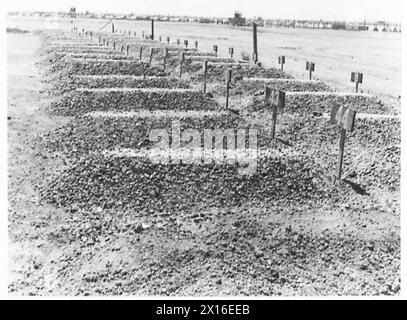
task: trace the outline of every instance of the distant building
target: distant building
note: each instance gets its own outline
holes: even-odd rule
[[[71,7],[69,13],[69,17],[72,18],[76,18],[76,9],[75,7]]]
[[[236,11],[233,18],[229,18],[228,20],[229,24],[233,25],[234,26],[242,26],[246,25],[246,19],[244,18],[243,17],[241,12]]]

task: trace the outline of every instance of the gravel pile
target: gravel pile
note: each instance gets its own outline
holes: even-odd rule
[[[401,125],[400,118],[394,117],[369,117],[356,115],[354,132],[347,134],[345,147],[344,164],[344,177],[368,189],[372,187],[381,187],[392,191],[400,189],[400,161]],[[339,140],[339,128],[329,123],[328,115],[321,116],[317,115],[298,115],[285,113],[279,116],[276,131],[276,137],[285,141],[297,151],[305,154],[317,160],[319,167],[333,174],[336,170]],[[271,113],[261,113],[260,117],[266,126],[271,120]]]
[[[258,93],[264,94],[264,89],[266,85],[271,87],[277,90],[292,92],[300,91],[319,92],[327,92],[332,91],[329,85],[324,82],[320,81],[303,81],[292,79],[253,78],[252,78],[244,78],[243,80],[236,82],[235,86],[231,89],[233,94],[244,94],[248,95]]]
[[[243,79],[244,78],[260,77],[263,78],[292,78],[284,72],[280,70],[276,69],[267,69],[255,66],[251,64],[228,64],[208,63],[207,80],[210,81],[224,81],[225,77],[225,71],[232,68],[232,77],[234,81]],[[202,63],[191,64],[191,68],[198,73],[194,75],[190,78],[195,81],[203,81],[203,74]]]
[[[123,75],[135,75],[139,76],[143,75],[156,76],[163,76],[168,75],[160,69],[162,68],[154,67],[145,62],[128,61],[124,61],[96,59],[67,59],[55,64],[50,71],[52,73],[61,70],[65,70],[65,75],[108,75],[112,74]]]
[[[81,48],[82,47],[62,48],[52,49],[51,53],[52,52],[56,52],[64,54],[66,53],[69,54],[117,54],[117,51],[113,50],[113,48],[111,48],[103,46],[104,47],[93,47],[85,48],[87,47]]]
[[[194,55],[196,56],[187,56],[185,57],[186,61],[186,63],[194,63],[199,62],[203,63],[206,59],[208,62],[209,63],[236,63],[236,61],[230,58],[225,58],[214,56],[200,56]]]
[[[91,76],[73,76],[61,81],[51,83],[51,88],[50,92],[54,94],[62,94],[81,88],[170,88],[182,88],[187,89],[191,87],[187,82],[178,78],[166,77],[160,77],[150,76],[146,77],[142,76],[103,75],[101,76],[95,75]]]
[[[178,121],[181,133],[188,129],[197,129],[201,136],[201,147],[203,146],[202,137],[204,130],[249,129],[255,128],[259,133],[257,145],[261,147],[270,145],[270,141],[260,136],[262,129],[254,125],[248,125],[236,114],[224,111],[144,111],[119,113],[113,112],[97,112],[84,115],[65,125],[45,135],[41,140],[41,144],[50,152],[61,152],[71,157],[81,156],[92,151],[113,150],[117,148],[148,148],[155,145],[155,142],[150,142],[149,137],[151,130],[158,129],[164,129],[168,133],[170,143],[172,143],[172,130],[174,121]],[[189,143],[181,141],[181,148]]]
[[[220,108],[218,103],[207,94],[197,91],[189,89],[138,88],[137,89],[115,88],[109,88],[105,89],[80,89],[65,95],[58,101],[51,103],[50,108],[51,113],[59,115],[72,116],[83,114],[94,111],[110,111],[114,110],[121,111],[134,111],[142,109],[151,110],[212,110]]]
[[[186,51],[185,53],[186,57],[203,57],[201,56],[210,57],[216,57],[216,54],[214,52],[210,52],[192,51]]]
[[[381,100],[374,96],[362,94],[341,93],[331,92],[286,92],[285,108],[286,112],[293,113],[330,113],[333,105],[338,105],[351,108],[361,113],[382,114],[391,114],[392,112],[388,106],[384,104]],[[254,97],[247,107],[250,110],[259,110],[265,108],[264,101],[264,93]]]
[[[97,54],[86,54],[78,53],[66,54],[67,57],[77,59],[90,59],[115,60],[135,60],[135,58],[132,58],[127,56],[123,54],[120,54],[116,52],[111,53],[113,54],[103,54],[105,53]]]
[[[148,152],[140,152],[97,153],[84,157],[52,181],[48,182],[42,192],[43,199],[59,207],[78,207],[88,209],[93,207],[125,209],[140,211],[147,210],[163,212],[190,210],[201,207],[239,205],[249,201],[263,203],[281,201],[287,203],[294,201],[299,203],[316,202],[338,196],[337,192],[327,181],[323,174],[317,170],[312,160],[300,155],[291,155],[271,149],[271,154],[260,156],[257,161],[257,169],[253,175],[241,175],[236,164],[231,165],[205,164],[153,164],[149,158],[152,154]],[[157,157],[163,157],[164,153],[158,153]]]

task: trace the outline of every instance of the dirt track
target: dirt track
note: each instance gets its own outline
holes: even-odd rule
[[[64,168],[64,159],[46,157],[33,148],[35,138],[67,122],[70,118],[52,117],[44,113],[43,108],[50,100],[40,93],[44,88],[35,64],[39,59],[40,40],[31,33],[24,35],[8,34],[8,90],[9,194],[10,282],[9,291],[14,294],[57,295],[65,294],[202,295],[274,295],[303,294],[332,295],[395,294],[399,293],[399,268],[400,260],[398,195],[377,191],[370,197],[355,195],[352,203],[339,206],[309,207],[280,204],[264,207],[248,203],[241,207],[209,208],[190,214],[175,212],[171,215],[152,214],[148,216],[132,211],[99,210],[70,212],[47,205],[41,201],[35,185]]]

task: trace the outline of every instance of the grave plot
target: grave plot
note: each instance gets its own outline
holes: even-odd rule
[[[84,157],[51,181],[47,182],[41,193],[44,200],[58,207],[91,209],[95,207],[136,210],[140,212],[167,212],[172,214],[195,209],[220,206],[224,207],[256,202],[265,206],[269,205],[273,206],[280,202],[287,204],[294,202],[298,205],[306,203],[318,203],[331,200],[340,196],[339,191],[329,183],[311,159],[299,154],[286,153],[275,150],[268,150],[257,156],[253,153],[239,152],[229,154],[234,164],[221,164],[216,162],[209,164],[199,164],[202,156],[200,152],[188,153],[190,164],[184,164],[185,158],[179,159],[179,152],[166,151],[122,149],[94,154]],[[211,160],[222,155],[210,154],[207,159]],[[242,171],[239,169],[247,169],[256,166],[254,171]],[[180,164],[168,162],[170,158],[175,162],[181,160]],[[244,175],[243,172],[251,172],[251,175]]]
[[[58,101],[53,102],[50,106],[50,112],[59,115],[72,116],[79,115],[94,111],[136,111],[141,109],[152,110],[212,110],[219,109],[218,103],[208,95],[198,91],[190,89],[143,88],[120,88],[88,89],[80,88],[64,96]]]
[[[92,43],[82,42],[84,43],[78,42],[80,43],[47,43],[48,49],[51,50],[58,50],[62,51],[72,49],[77,49],[81,50],[81,49],[85,50],[90,49],[99,49],[103,48],[102,44]]]
[[[356,113],[356,117],[353,131],[347,134],[344,150],[344,178],[361,186],[365,189],[382,188],[392,191],[399,189],[400,183],[400,118],[393,115],[369,114]],[[330,114],[300,113],[292,113],[288,110],[279,110],[277,117],[275,137],[298,151],[311,157],[328,173],[334,174],[337,168],[338,160],[338,147],[340,132],[337,126],[331,124],[329,120]],[[271,129],[272,120],[272,112],[264,110],[255,116],[256,122]]]
[[[261,136],[262,132],[261,127],[254,125],[247,125],[240,117],[233,113],[225,111],[150,111],[142,110],[134,112],[95,112],[82,116],[67,124],[45,135],[40,141],[43,148],[51,152],[61,152],[71,157],[81,156],[92,151],[111,150],[118,148],[150,148],[156,144],[155,140],[150,141],[150,133],[154,130],[161,129],[166,131],[169,136],[169,142],[172,143],[174,135],[178,132],[182,135],[186,130],[193,129],[198,131],[199,137],[198,146],[203,147],[203,136],[205,131],[221,130],[220,135],[224,134],[228,138],[227,130],[234,132],[239,129],[245,130],[254,129],[258,130],[257,147],[270,146],[270,141]],[[180,140],[181,148],[190,143],[189,139]]]
[[[209,82],[224,81],[225,75],[226,70],[232,70],[232,81],[242,80],[244,77],[281,78],[292,78],[283,71],[275,69],[267,69],[256,66],[251,64],[241,63],[210,63],[210,61],[207,65],[206,76],[206,80]],[[196,67],[191,65],[191,68],[196,68],[195,74],[191,76],[191,80],[198,82],[203,82],[205,77],[204,63],[196,63]]]
[[[93,59],[114,60],[124,60],[128,61],[132,59],[122,54],[115,52],[111,51],[110,53],[69,53],[57,51],[58,52],[52,52],[48,54],[44,57],[40,63],[44,67],[51,71],[54,70],[60,70],[65,63],[64,60],[77,59],[84,59],[84,60],[88,59],[95,60]],[[132,60],[135,61],[135,59]]]
[[[133,61],[136,59],[127,56],[122,53],[118,52],[113,52],[112,54],[100,53],[102,54],[95,53],[97,54],[90,54],[76,53],[62,54],[66,57],[76,59],[92,59],[115,60],[126,60]]]
[[[319,81],[304,81],[292,79],[266,78],[244,78],[241,80],[233,79],[233,70],[232,72],[232,81],[229,86],[229,93],[232,104],[237,105],[242,104],[242,97],[250,97],[254,95],[258,96],[260,95],[264,95],[265,91],[265,86],[268,86],[274,89],[279,90],[293,92],[301,91],[314,92],[329,92],[333,91],[326,83]],[[210,84],[210,92],[217,95],[225,95],[226,86],[224,83]]]
[[[172,77],[143,76],[119,75],[92,75],[88,76],[72,76],[57,82],[52,82],[51,85],[50,92],[54,94],[64,94],[68,92],[73,91],[79,88],[181,88],[188,89],[190,86],[187,81]]]
[[[185,54],[186,58],[193,57],[217,57],[217,56],[214,52],[210,52],[192,51],[186,51]]]
[[[79,45],[75,46],[53,46],[49,47],[44,51],[50,53],[54,52],[61,53],[78,53],[87,54],[85,53],[92,54],[107,54],[115,52],[117,53],[117,51],[110,47],[104,46],[88,46]]]
[[[244,78],[240,81],[237,81],[232,88],[231,94],[247,94],[245,95],[253,94],[257,92],[264,92],[265,85],[272,87],[273,89],[291,92],[301,91],[318,92],[328,92],[333,91],[327,83],[320,81],[314,81],[291,79],[284,79],[262,78]]]
[[[330,113],[333,105],[337,105],[351,108],[361,113],[382,114],[390,114],[394,113],[391,107],[386,105],[379,99],[373,95],[335,92],[286,92],[285,109],[287,112],[294,113],[313,113],[317,114]],[[264,102],[264,94],[262,95],[254,96],[247,106],[248,109],[254,111],[263,109],[265,107]]]
[[[235,61],[228,58],[224,58],[208,56],[187,56],[183,50],[178,52],[174,52],[174,54],[168,54],[168,59],[167,57],[166,63],[167,67],[172,70],[179,75],[181,63],[182,62],[182,74],[193,74],[200,71],[202,69],[202,65],[205,60],[221,63],[231,63]],[[163,55],[158,58],[162,61],[158,61],[158,63],[162,63]]]
[[[125,60],[93,59],[65,59],[53,64],[48,74],[59,72],[57,75],[61,78],[74,75],[128,75],[143,76],[141,75],[150,76],[166,76],[167,73],[156,67],[152,66],[145,62],[141,62],[132,60]]]
[[[187,56],[186,54],[185,58],[185,62],[188,63],[192,64],[193,63],[207,61],[210,63],[236,63],[236,61],[230,58],[225,58],[214,56],[201,56],[197,55],[193,56]]]

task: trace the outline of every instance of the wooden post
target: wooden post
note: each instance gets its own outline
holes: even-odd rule
[[[105,47],[106,42],[105,38],[104,40],[103,38],[103,44]]]
[[[204,74],[203,87],[203,92],[206,93],[206,86],[207,76],[208,64],[208,60],[205,60],[203,63]]]
[[[341,179],[343,162],[344,148],[345,144],[346,132],[346,130],[342,128],[341,127],[340,132],[339,149],[337,166],[336,177],[339,181]]]
[[[184,44],[185,48],[188,48],[188,40],[184,40]]]
[[[130,46],[128,45],[126,45],[126,56],[129,56],[129,50]]]
[[[99,45],[101,42],[101,37],[99,35],[98,40]]]
[[[356,93],[358,93],[359,89],[359,84],[363,83],[363,73],[353,72],[351,74],[351,81],[355,83],[356,83]]]
[[[225,75],[226,89],[226,101],[225,108],[228,109],[229,103],[229,94],[230,86],[232,75],[232,71],[233,70],[229,69],[225,71]]]
[[[275,132],[277,116],[277,105],[273,104],[272,107],[272,116],[271,133],[271,139],[274,140],[275,138]]]
[[[90,31],[90,38],[93,39],[93,33],[94,32]]]
[[[231,59],[233,59],[234,49],[235,48],[231,47],[230,46],[229,51]]]
[[[141,62],[142,60],[142,58],[143,48],[144,47],[140,46],[139,59]]]
[[[154,40],[154,19],[151,19],[151,40]]]
[[[306,70],[310,71],[309,72],[309,80],[312,80],[312,72],[316,71],[315,70],[315,63],[311,62],[307,62],[306,65]]]
[[[166,67],[166,62],[168,55],[168,48],[164,48],[163,64],[163,71],[165,71]]]
[[[150,48],[149,59],[149,64],[151,65],[154,52],[154,48]]]
[[[217,56],[218,48],[218,46],[217,45],[213,45],[213,50],[216,56]]]
[[[195,41],[194,44],[195,45],[195,49],[198,49],[198,41]]]
[[[285,56],[279,56],[278,61],[278,63],[281,65],[280,69],[283,70],[285,62]]]
[[[168,45],[169,43],[170,45],[170,37],[167,36],[166,40]]]
[[[258,61],[257,38],[257,24],[255,23],[253,23],[253,60],[256,65]]]
[[[112,23],[112,33],[115,33],[115,30],[114,23]]]
[[[272,110],[271,136],[272,141],[273,140],[275,139],[275,135],[277,116],[278,108],[283,109],[285,105],[285,93],[286,92],[273,89],[271,87],[267,86],[266,85],[265,92],[265,101],[266,105],[271,106]]]
[[[180,69],[179,76],[181,79],[183,68],[183,66],[185,55],[184,51],[180,51],[180,57],[179,55],[180,63]]]
[[[159,42],[162,42],[162,36],[159,36]]]
[[[344,154],[344,150],[346,135],[346,131],[352,132],[354,128],[354,124],[356,113],[357,112],[353,110],[345,107],[340,107],[337,105],[332,106],[330,122],[338,126],[340,130],[339,148],[337,164],[336,175],[335,174],[336,179],[340,180],[342,176],[342,171]]]

